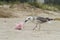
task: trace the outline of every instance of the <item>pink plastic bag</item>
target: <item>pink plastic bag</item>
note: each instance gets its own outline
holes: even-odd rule
[[[18,23],[20,24],[16,24],[16,28],[14,29],[20,30],[24,29],[23,28],[24,23],[22,22]]]

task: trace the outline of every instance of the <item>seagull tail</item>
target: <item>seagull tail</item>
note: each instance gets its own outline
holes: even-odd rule
[[[60,21],[60,18],[54,18],[55,21]]]

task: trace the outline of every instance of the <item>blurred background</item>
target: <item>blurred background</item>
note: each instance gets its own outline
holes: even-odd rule
[[[32,15],[36,16],[42,13],[50,15],[51,14],[55,15],[56,17],[56,13],[53,12],[55,12],[60,13],[60,0],[0,0],[0,18],[13,18],[25,16],[34,16]],[[49,13],[49,11],[50,11],[50,12]],[[59,15],[59,14],[58,13],[58,15]]]

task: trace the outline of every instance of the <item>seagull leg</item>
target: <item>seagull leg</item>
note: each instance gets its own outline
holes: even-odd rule
[[[39,24],[39,25],[39,29],[38,29],[40,32],[41,24]]]
[[[36,26],[32,29],[35,30],[36,29],[38,24],[36,22]]]

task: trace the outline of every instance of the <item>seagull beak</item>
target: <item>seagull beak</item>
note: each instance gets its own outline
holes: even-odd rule
[[[26,23],[28,20],[25,20]]]

